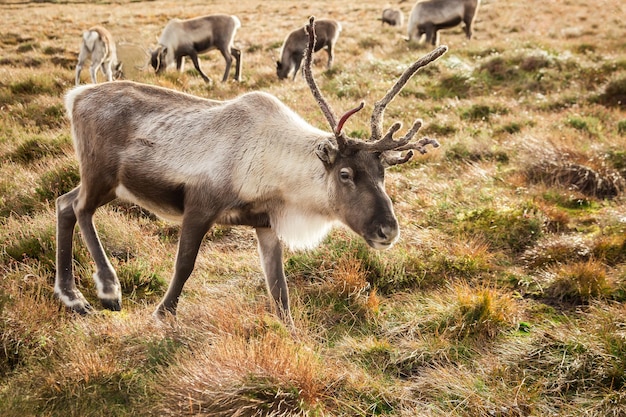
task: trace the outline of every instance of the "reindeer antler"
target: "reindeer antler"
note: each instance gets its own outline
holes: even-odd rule
[[[444,45],[442,45],[416,61],[411,66],[407,68],[392,87],[381,100],[375,103],[374,110],[371,117],[371,125],[372,131],[370,140],[379,141],[382,134],[382,121],[384,112],[386,107],[395,97],[418,70],[432,62],[447,52],[448,48]],[[421,122],[417,119],[414,125],[414,128],[416,123]]]
[[[315,25],[315,20],[314,16],[310,16],[309,23],[305,28],[308,34],[309,39],[307,48],[305,52],[304,65],[302,69],[305,78],[318,104],[329,123],[332,130],[336,133],[337,124],[336,117],[330,106],[322,94],[312,74],[311,66],[312,62],[312,56],[316,42]]]
[[[408,161],[413,154],[412,150],[416,150],[422,154],[426,153],[426,146],[430,144],[434,147],[438,147],[439,143],[435,139],[423,138],[414,143],[410,142],[422,125],[422,121],[417,119],[407,133],[398,140],[394,140],[393,136],[401,127],[401,123],[397,122],[390,127],[386,134],[382,138],[382,122],[385,109],[389,104],[418,70],[432,62],[448,51],[447,46],[440,46],[415,62],[407,68],[396,82],[387,92],[383,98],[375,103],[374,110],[371,117],[371,136],[369,141],[356,140],[346,137],[342,131],[343,126],[347,119],[364,107],[364,102],[355,108],[345,113],[337,123],[335,114],[321,92],[312,74],[311,66],[312,62],[312,56],[316,40],[315,29],[315,19],[312,15],[306,28],[309,38],[304,60],[303,71],[304,76],[313,94],[336,137],[339,150],[343,153],[346,149],[357,150],[364,150],[383,153],[389,151],[396,151],[400,152],[410,150],[405,156],[390,156],[385,159],[389,166]]]
[[[355,108],[350,110],[343,115],[337,123],[334,113],[329,104],[321,92],[312,74],[311,66],[312,64],[312,56],[316,42],[315,25],[315,19],[312,15],[309,20],[309,24],[305,27],[308,34],[308,44],[305,53],[303,69],[302,70],[305,78],[318,104],[329,123],[332,130],[335,135],[340,152],[344,152],[347,147],[351,147],[354,140],[347,138],[342,132],[343,126],[347,119],[364,107],[364,102]]]

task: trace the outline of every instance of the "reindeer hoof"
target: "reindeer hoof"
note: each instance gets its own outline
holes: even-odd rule
[[[121,301],[118,299],[101,299],[102,306],[106,309],[110,310],[111,311],[121,311],[122,307],[121,305]]]
[[[157,321],[162,321],[169,317],[175,317],[176,315],[176,309],[174,308],[169,308],[165,307],[161,304],[159,304],[155,310],[152,315]]]
[[[86,316],[94,313],[94,309],[93,308],[88,302],[85,302],[81,304],[77,304],[70,307],[69,308],[71,311],[76,313],[82,316]]]

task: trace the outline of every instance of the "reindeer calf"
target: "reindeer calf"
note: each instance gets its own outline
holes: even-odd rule
[[[293,69],[293,78],[294,80],[299,69],[304,56],[304,52],[307,46],[308,36],[304,26],[291,32],[286,38],[281,49],[281,59],[277,63],[277,75],[279,79],[283,79],[287,78]],[[316,41],[314,51],[316,52],[326,47],[328,55],[327,69],[331,69],[334,56],[333,51],[336,42],[342,29],[341,25],[338,21],[329,19],[321,19],[316,21]]]
[[[183,71],[184,65],[184,57],[189,56],[193,63],[195,68],[206,82],[210,82],[209,78],[199,66],[198,55],[218,48],[226,62],[226,66],[222,81],[227,81],[233,58],[236,60],[235,81],[241,81],[241,51],[233,47],[234,38],[237,30],[242,26],[237,16],[216,14],[186,20],[176,19],[170,20],[161,34],[158,47],[151,54],[151,64],[157,74],[163,71],[175,62],[177,70]]]
[[[102,26],[95,26],[82,33],[82,41],[76,69],[75,84],[79,86],[80,80],[80,74],[85,61],[89,58],[91,58],[90,74],[92,83],[97,83],[97,71],[99,67],[109,82],[122,76],[122,65],[117,59],[115,42],[110,32]]]
[[[441,29],[451,28],[463,22],[465,25],[464,30],[468,39],[472,38],[472,25],[481,0],[423,0],[417,2],[414,6],[411,12],[408,24],[408,35],[409,41],[414,40],[419,40],[424,33],[427,36],[425,42],[433,45],[437,45],[439,41],[438,31]]]

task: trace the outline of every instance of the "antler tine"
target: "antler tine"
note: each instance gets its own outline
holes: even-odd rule
[[[440,146],[439,142],[435,139],[427,138],[429,137],[425,137],[416,142],[409,143],[401,147],[394,149],[397,151],[416,150],[422,154],[427,153],[426,148],[427,145],[431,145],[435,148]]]
[[[360,105],[355,108],[348,111],[341,117],[338,124],[336,129],[335,134],[338,135],[340,134],[343,128],[344,123],[346,122],[348,118],[362,109],[363,109],[364,105],[364,101],[361,101]]]
[[[448,51],[447,46],[442,45],[421,58],[415,62],[408,68],[404,72],[382,99],[375,103],[374,110],[371,117],[371,127],[372,131],[371,136],[371,140],[376,141],[380,140],[382,133],[382,120],[384,111],[386,107],[395,97],[418,70],[432,62]]]
[[[439,147],[440,145],[438,141],[430,138],[425,137],[416,142],[408,143],[406,145],[399,147],[388,153],[383,153],[381,157],[385,164],[388,166],[403,164],[411,160],[415,150],[421,154],[427,153],[426,148],[427,145],[431,145],[435,148]],[[405,155],[401,155],[404,150],[408,150]]]
[[[316,41],[315,26],[315,20],[314,16],[310,16],[309,23],[306,27],[309,39],[307,48],[305,52],[304,64],[302,69],[304,76],[311,91],[322,111],[328,121],[333,132],[335,132],[337,137],[337,124],[336,117],[330,106],[322,94],[316,82],[313,77],[311,68],[312,62],[312,56]]]
[[[421,127],[423,122],[420,120],[416,120],[411,128],[406,135],[394,141],[393,136],[401,127],[402,125],[399,121],[393,124],[383,138],[377,141],[366,141],[347,139],[348,146],[352,149],[366,150],[373,152],[384,152],[392,150],[404,150],[413,149],[409,142]]]

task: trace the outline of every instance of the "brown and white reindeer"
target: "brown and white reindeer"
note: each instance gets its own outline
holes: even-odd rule
[[[281,48],[280,61],[276,61],[277,75],[279,79],[286,79],[292,71],[294,81],[301,65],[308,42],[308,35],[306,31],[306,26],[304,26],[289,33],[285,39]],[[327,69],[331,69],[334,59],[334,51],[335,45],[339,37],[342,27],[338,21],[330,19],[321,19],[316,21],[316,40],[313,51],[316,52],[325,48],[328,54]]]
[[[268,289],[281,319],[292,326],[287,285],[282,262],[282,243],[294,249],[315,247],[336,223],[345,224],[375,249],[388,249],[399,239],[399,226],[390,199],[385,191],[384,174],[386,167],[407,162],[415,150],[424,153],[428,144],[438,146],[436,141],[426,138],[411,143],[422,123],[418,119],[402,138],[392,138],[402,125],[396,122],[383,136],[382,121],[385,108],[415,72],[445,53],[447,47],[440,47],[410,66],[383,99],[376,103],[371,119],[372,135],[369,141],[349,138],[341,130],[348,117],[363,107],[363,103],[337,120],[320,91],[311,72],[312,50],[315,43],[314,21],[311,17],[308,50],[304,64],[305,77],[332,129],[330,133],[311,126],[274,96],[261,92],[252,92],[228,101],[214,101],[163,88],[126,81],[74,88],[66,95],[65,102],[71,125],[74,144],[80,165],[81,185],[57,199],[57,268],[54,292],[67,307],[79,313],[88,313],[92,308],[76,286],[72,270],[72,250],[74,227],[77,222],[97,268],[94,276],[98,297],[106,309],[121,310],[120,283],[104,251],[94,226],[93,216],[97,208],[119,197],[135,202],[164,218],[181,222],[181,227],[174,272],[168,289],[154,315],[175,314],[183,287],[192,272],[203,237],[214,224],[247,225],[256,229],[260,258]]]
[[[75,84],[80,85],[80,75],[84,64],[87,59],[91,58],[90,75],[92,83],[97,83],[97,72],[99,68],[109,82],[122,76],[122,64],[118,61],[116,51],[116,45],[112,35],[106,28],[97,25],[82,33],[82,39],[75,76]]]
[[[177,70],[184,71],[184,57],[189,56],[195,68],[206,82],[210,82],[209,78],[199,66],[198,55],[214,49],[219,50],[225,60],[226,64],[222,82],[227,81],[231,67],[233,58],[235,59],[235,81],[241,81],[241,51],[233,46],[236,31],[242,26],[237,16],[215,14],[185,20],[177,19],[170,20],[164,29],[159,39],[157,48],[151,52],[150,62],[157,74],[162,72],[175,63]]]

